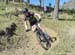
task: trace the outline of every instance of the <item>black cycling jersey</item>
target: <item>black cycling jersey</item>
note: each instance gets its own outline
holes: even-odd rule
[[[32,26],[37,23],[37,20],[34,16],[34,15],[29,12],[28,11],[26,15],[25,13],[25,21],[28,20],[31,26]]]

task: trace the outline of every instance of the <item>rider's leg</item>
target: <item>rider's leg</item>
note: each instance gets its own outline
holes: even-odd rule
[[[40,23],[37,24],[40,29],[44,32],[46,31],[41,27]]]
[[[31,27],[32,31],[34,32],[37,27],[36,24],[32,26]],[[37,24],[40,29],[45,32],[43,28],[42,30],[42,28],[39,23]]]
[[[36,28],[36,25],[32,25],[34,26],[31,26],[31,30],[34,32]]]
[[[24,26],[27,31],[28,27],[27,29],[27,23],[28,22],[24,21]]]

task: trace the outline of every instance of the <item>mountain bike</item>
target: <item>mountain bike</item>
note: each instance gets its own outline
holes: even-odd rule
[[[43,48],[46,50],[48,50],[51,46],[51,42],[53,41],[51,37],[50,39],[50,37],[47,33],[42,31],[38,26],[36,23],[36,28],[34,32],[35,32],[36,36],[37,39],[39,43],[42,47]]]

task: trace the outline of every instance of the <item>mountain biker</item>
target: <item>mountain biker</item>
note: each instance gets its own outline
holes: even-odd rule
[[[38,21],[35,16],[38,16],[39,17],[39,21],[41,21],[41,16],[39,14],[35,13],[28,12],[30,11],[26,8],[23,9],[24,19],[24,25],[27,33],[29,30],[27,24],[27,19],[29,21],[31,28],[32,31],[35,31],[36,27],[35,23],[36,24],[39,25],[37,26],[41,28],[39,23],[38,22]]]

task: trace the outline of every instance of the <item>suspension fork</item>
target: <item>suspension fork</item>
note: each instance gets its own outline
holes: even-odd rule
[[[35,32],[37,36],[37,38],[39,38],[41,42],[41,39],[42,31],[37,25],[37,29],[36,27]]]

